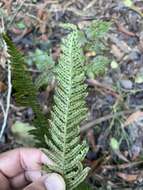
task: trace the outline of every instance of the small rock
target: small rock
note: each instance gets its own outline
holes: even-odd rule
[[[140,53],[136,51],[132,51],[128,56],[130,60],[137,61],[140,59]]]
[[[113,44],[111,47],[111,53],[119,60],[121,60],[124,55],[124,54],[120,49],[120,48]]]
[[[114,96],[110,95],[108,95],[106,96],[106,100],[109,104],[113,105],[115,103],[115,99]]]
[[[90,151],[87,153],[87,157],[86,155],[87,159],[88,159],[92,161],[97,159],[97,153],[95,152]]]
[[[121,86],[125,89],[132,89],[133,85],[132,81],[128,80],[121,80],[120,82]]]
[[[107,76],[106,75],[103,79],[103,83],[107,84],[108,85],[113,85],[113,81],[111,77]]]

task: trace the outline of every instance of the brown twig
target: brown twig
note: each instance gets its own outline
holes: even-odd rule
[[[121,24],[116,22],[115,24],[116,24],[118,31],[124,33],[124,34],[132,37],[136,36],[136,34],[132,32],[127,29]]]
[[[133,113],[135,110],[126,110],[128,111],[123,111],[110,115],[112,114],[110,114],[106,116],[104,116],[95,120],[91,121],[88,123],[82,126],[80,130],[82,132],[84,132],[93,127],[97,124],[101,123],[101,122],[109,120],[113,118],[116,118],[120,116]]]
[[[103,169],[110,170],[114,170],[112,169],[116,170],[114,169],[118,170],[116,169],[121,170],[122,170],[131,168],[136,167],[142,164],[143,162],[142,160],[134,162],[133,162],[121,164],[117,165],[119,164],[115,165],[104,165],[104,164],[100,167]]]
[[[103,84],[94,79],[87,79],[86,82],[87,84],[92,86],[97,87],[95,86],[102,88],[103,89],[108,93],[112,95],[118,99],[122,99],[120,95],[115,92],[111,87]]]
[[[89,1],[89,4],[82,10],[85,11],[89,9],[94,6],[94,4],[98,1],[96,0],[91,0],[93,1]]]

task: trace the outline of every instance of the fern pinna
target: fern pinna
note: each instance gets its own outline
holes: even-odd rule
[[[51,113],[50,128],[50,134],[51,138],[49,139],[45,137],[48,147],[45,151],[50,158],[56,163],[56,167],[50,166],[49,167],[51,170],[59,173],[64,177],[67,186],[67,190],[71,190],[76,188],[85,178],[88,174],[89,168],[83,168],[82,162],[87,154],[88,149],[87,145],[85,141],[80,144],[80,129],[79,124],[86,118],[87,110],[85,103],[85,98],[87,94],[86,89],[86,85],[84,84],[85,76],[83,66],[83,57],[81,48],[79,44],[79,32],[75,25],[67,24],[63,26],[65,26],[72,29],[72,31],[63,41],[61,48],[62,52],[57,69],[57,87],[55,91],[54,100],[55,104]]]
[[[36,145],[41,147],[45,146],[44,135],[47,134],[48,130],[48,123],[46,118],[43,114],[37,99],[37,94],[38,94],[37,90],[32,81],[32,79],[30,75],[26,70],[26,65],[24,60],[24,56],[21,53],[16,47],[14,43],[12,41],[8,36],[7,34],[3,34],[3,38],[8,48],[8,52],[10,56],[12,71],[12,78],[13,88],[15,92],[14,95],[16,102],[17,103],[22,106],[26,107],[30,107],[32,108],[35,115],[33,122],[33,125],[37,128],[32,130],[31,131],[31,135],[32,133],[36,140]]]

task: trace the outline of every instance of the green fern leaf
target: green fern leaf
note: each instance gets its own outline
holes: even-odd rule
[[[33,121],[33,125],[37,128],[33,130],[31,130],[31,134],[33,134],[37,143],[37,146],[44,146],[45,142],[44,139],[44,135],[47,134],[47,128],[48,122],[44,115],[42,113],[42,109],[41,111],[40,106],[37,99],[37,93],[38,93],[32,81],[32,79],[30,75],[26,70],[26,65],[24,60],[24,56],[21,53],[16,47],[12,41],[7,35],[8,34],[3,34],[3,38],[6,43],[8,48],[8,52],[10,56],[11,63],[12,69],[12,80],[14,92],[14,96],[16,100],[16,104],[17,103],[22,106],[27,107],[31,107],[33,110],[35,115],[35,119]]]
[[[74,30],[63,40],[62,47],[62,54],[58,64],[57,73],[57,82],[58,82],[54,97],[55,105],[52,110],[50,124],[50,133],[51,139],[45,138],[48,146],[48,150],[44,150],[50,158],[56,163],[56,167],[49,166],[50,169],[59,173],[63,176],[66,182],[67,188],[69,190],[75,189],[86,177],[90,168],[83,168],[82,162],[87,154],[88,149],[87,145],[85,141],[80,144],[80,130],[79,126],[81,122],[86,118],[87,109],[85,105],[85,98],[87,94],[86,89],[86,85],[84,84],[85,76],[83,66],[83,57],[81,49],[79,43],[79,32],[74,25],[67,25],[67,27]]]
[[[91,78],[95,78],[104,74],[110,62],[110,61],[107,57],[101,56],[97,56],[97,57],[93,59],[93,61],[89,64],[87,65],[86,69],[86,73],[87,77]]]
[[[88,38],[88,39],[93,40],[99,39],[100,37],[100,39],[104,37],[107,32],[108,32],[110,28],[112,23],[110,22],[99,20],[94,20],[91,24],[90,26],[85,29],[85,32]]]
[[[51,53],[49,53],[46,51],[41,50],[38,48],[36,48],[35,52],[30,52],[27,60],[27,63],[31,64],[35,64],[35,65],[40,73],[36,78],[35,82],[37,90],[38,89],[42,87],[46,86],[52,83],[53,83],[54,79],[54,73],[55,67],[56,69],[55,63],[52,57]]]

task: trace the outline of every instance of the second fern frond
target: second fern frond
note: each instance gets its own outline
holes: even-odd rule
[[[44,136],[48,131],[48,121],[45,116],[44,116],[40,107],[40,105],[38,102],[37,96],[38,92],[32,81],[32,79],[30,75],[26,70],[26,65],[24,59],[24,57],[21,52],[17,49],[15,45],[12,41],[8,36],[7,34],[3,34],[3,38],[7,45],[9,54],[10,56],[12,71],[12,78],[13,88],[15,92],[14,95],[16,102],[17,103],[21,106],[27,107],[31,107],[35,115],[33,122],[33,124],[36,128],[37,129],[33,129],[31,132],[35,138],[37,146],[41,146],[40,147],[45,145]]]

